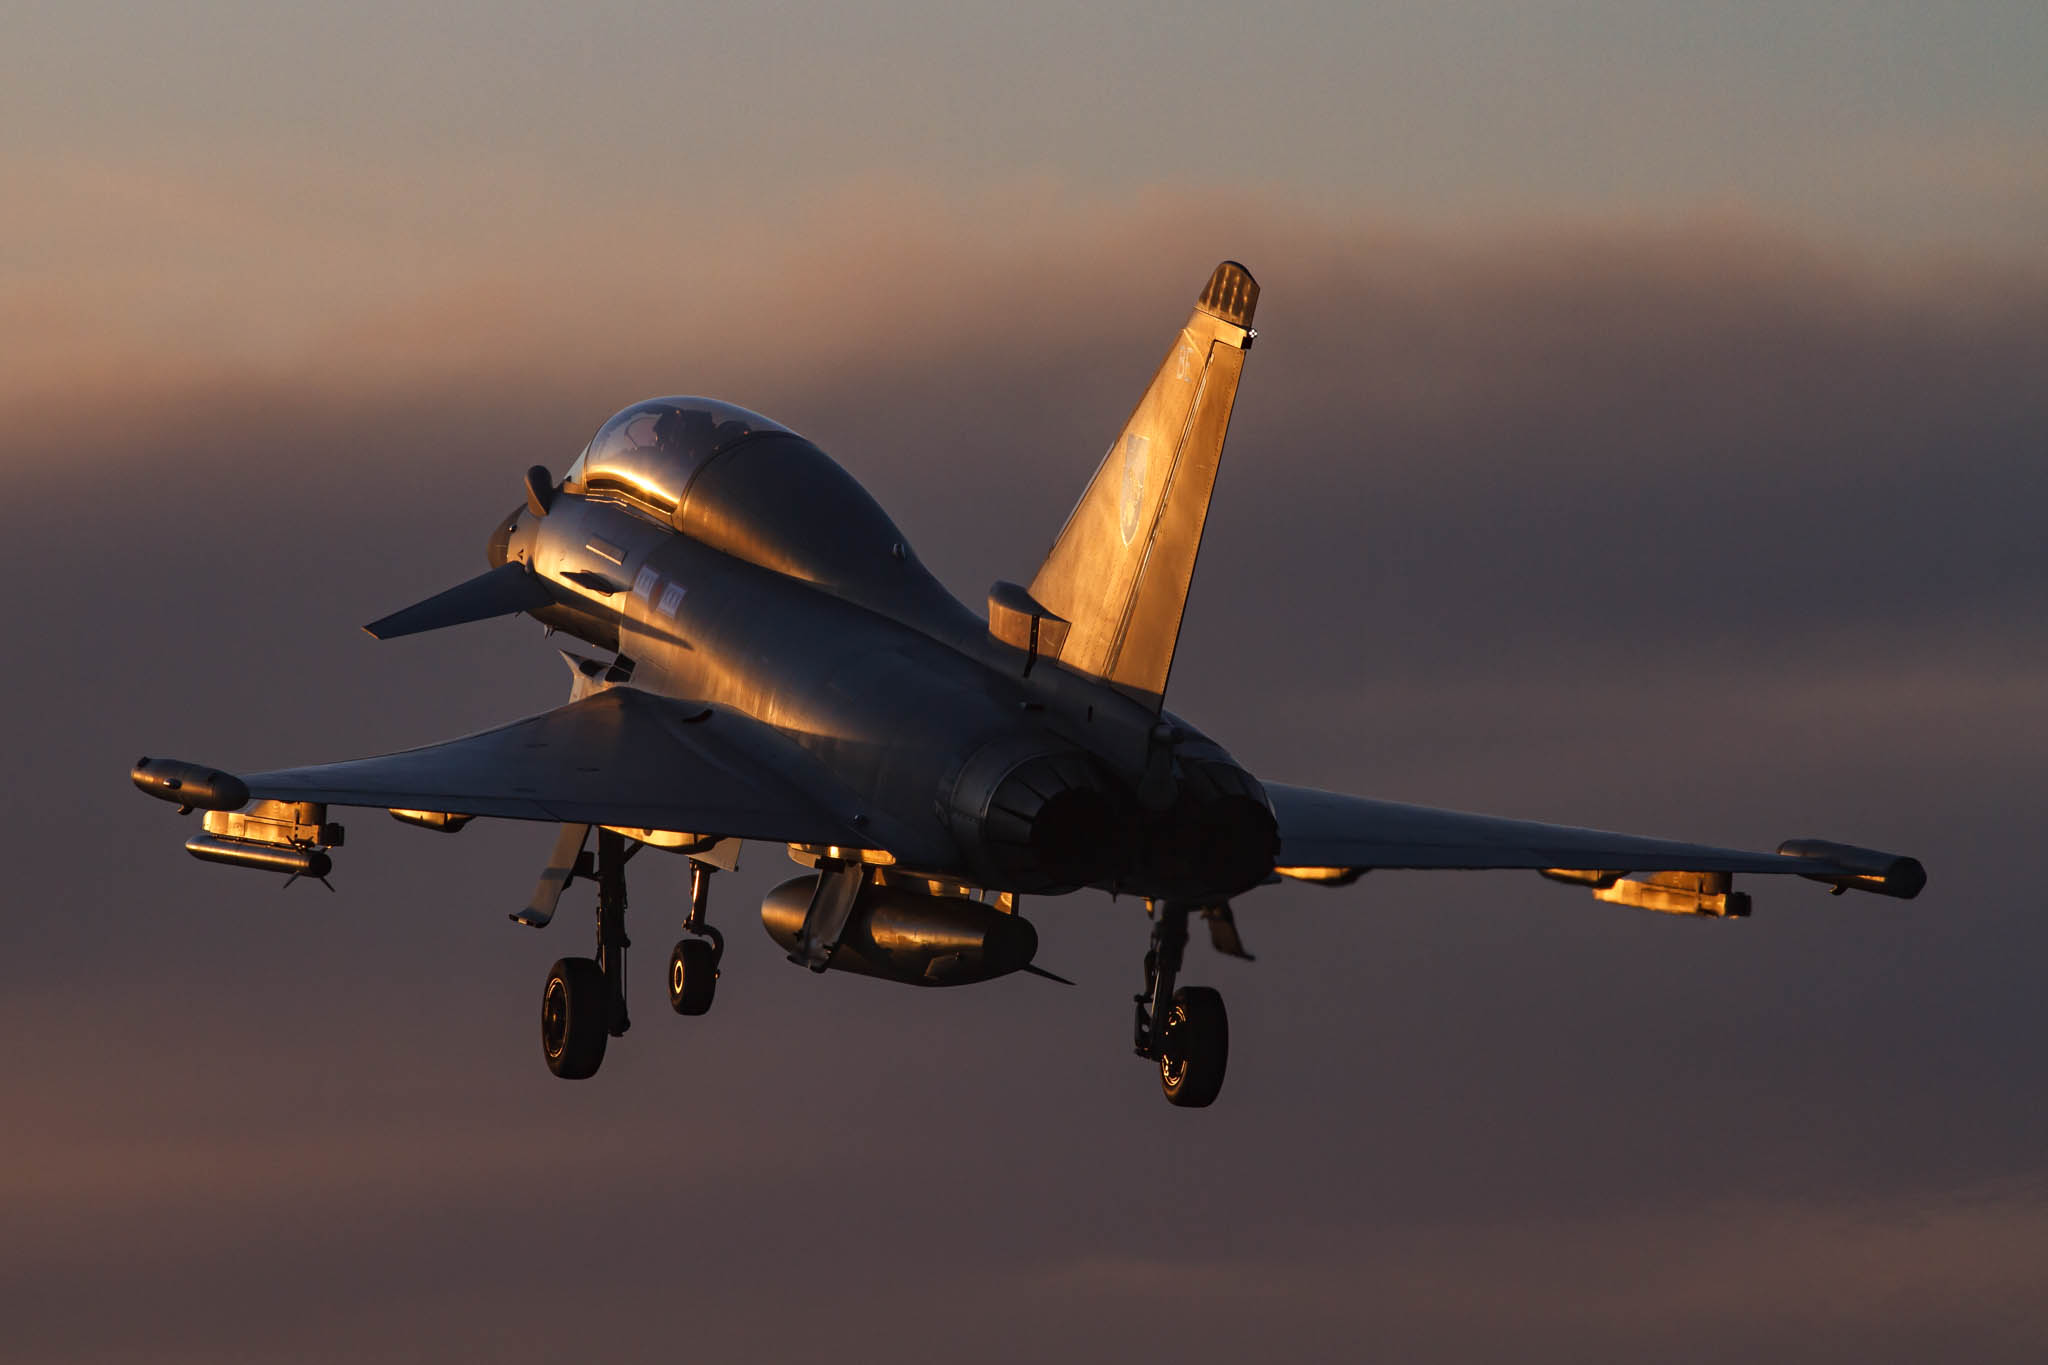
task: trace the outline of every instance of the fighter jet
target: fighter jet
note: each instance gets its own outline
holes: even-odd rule
[[[1811,838],[1761,853],[1435,809],[1264,781],[1163,703],[1260,290],[1244,266],[1219,264],[1029,584],[996,582],[977,612],[938,583],[879,504],[818,446],[764,415],[704,397],[639,401],[604,422],[561,479],[529,468],[522,501],[489,535],[487,572],[365,627],[383,640],[521,612],[588,648],[569,652],[570,698],[559,708],[470,736],[375,758],[238,775],[196,763],[144,757],[131,772],[141,790],[204,816],[186,850],[214,862],[324,880],[343,835],[330,806],[373,807],[420,828],[453,834],[479,816],[555,824],[555,849],[517,923],[545,927],[572,882],[595,883],[596,952],[555,961],[542,992],[542,1053],[556,1077],[590,1078],[626,1027],[626,863],[647,847],[690,859],[690,900],[670,962],[669,999],[677,1014],[702,1015],[713,1003],[725,941],[709,920],[709,882],[747,840],[782,846],[808,871],[775,887],[760,908],[763,927],[797,965],[934,988],[1044,971],[1021,900],[1098,888],[1144,908],[1152,923],[1132,1037],[1174,1106],[1205,1107],[1219,1096],[1228,1060],[1228,1015],[1216,989],[1179,984],[1191,921],[1200,918],[1216,951],[1247,958],[1233,905],[1260,887],[1291,879],[1336,889],[1375,869],[1528,869],[1619,906],[1717,919],[1750,913],[1735,875],[1788,874],[1847,890],[1911,899],[1926,881],[1915,859]]]

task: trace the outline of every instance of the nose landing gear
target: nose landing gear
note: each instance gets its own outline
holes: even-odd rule
[[[680,939],[672,951],[669,981],[669,995],[672,1008],[678,1015],[695,1016],[707,1013],[713,1002],[724,946],[722,934],[706,922],[711,867],[692,859],[690,909],[683,926],[686,933],[699,937]]]

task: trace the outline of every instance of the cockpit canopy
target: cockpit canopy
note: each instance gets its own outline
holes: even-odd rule
[[[912,555],[895,525],[863,487],[814,444],[764,416],[730,404],[699,397],[676,396],[636,403],[605,422],[565,476],[564,491],[594,500],[613,501],[737,559],[810,582],[878,610],[951,620],[961,609]]]
[[[649,400],[625,409],[604,423],[564,478],[570,489],[592,496],[617,498],[648,507],[667,519],[683,502],[691,483],[714,458],[762,435],[795,436],[786,428],[765,417],[735,405],[704,398],[681,396]]]

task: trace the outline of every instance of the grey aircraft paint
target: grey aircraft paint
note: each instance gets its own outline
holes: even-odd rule
[[[1764,854],[1444,811],[1262,783],[1198,729],[1162,706],[1258,296],[1250,273],[1230,261],[1218,267],[1029,588],[996,583],[983,614],[962,605],[931,575],[866,490],[814,445],[763,416],[705,398],[650,399],[607,421],[561,482],[529,470],[525,501],[490,536],[487,573],[371,625],[382,639],[523,611],[612,657],[571,657],[571,702],[556,711],[459,740],[378,758],[238,776],[175,760],[143,759],[132,776],[146,792],[207,813],[188,850],[208,860],[318,877],[341,836],[327,805],[384,807],[410,823],[453,832],[474,815],[561,822],[565,834],[522,923],[545,924],[563,887],[580,876],[599,883],[599,952],[558,962],[543,997],[543,1033],[550,1068],[571,1078],[595,1072],[607,1037],[624,1032],[624,860],[641,846],[680,850],[695,861],[689,934],[671,956],[671,1002],[681,1014],[708,1009],[723,941],[707,920],[710,872],[734,838],[781,842],[817,870],[770,895],[763,923],[797,962],[923,985],[966,984],[1033,967],[1036,937],[1017,914],[1017,897],[1094,887],[1145,898],[1155,921],[1133,1039],[1174,1103],[1200,1107],[1216,1098],[1228,1055],[1227,1019],[1215,991],[1175,987],[1191,915],[1203,917],[1217,950],[1244,956],[1230,900],[1279,876],[1338,886],[1374,868],[1530,868],[1621,905],[1719,918],[1749,912],[1731,876],[1775,872],[1905,899],[1919,893],[1925,873],[1909,858],[1808,838]]]

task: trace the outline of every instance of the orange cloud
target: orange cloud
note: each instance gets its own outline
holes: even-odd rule
[[[1355,329],[1373,364],[1360,376],[1371,396],[1427,402],[1517,358],[1532,334],[1562,348],[1592,336],[1629,346],[1669,347],[1674,323],[1740,332],[1743,308],[1770,296],[1847,319],[1870,306],[1977,310],[2048,286],[2022,266],[1918,259],[1901,265],[1737,219],[1492,223],[1483,230],[1350,219],[1218,191],[1158,189],[1111,201],[1032,182],[971,196],[948,196],[912,183],[858,179],[785,208],[720,197],[715,186],[634,184],[611,199],[563,201],[503,173],[425,187],[393,175],[245,165],[201,180],[119,166],[42,164],[22,173],[28,213],[11,235],[0,335],[14,361],[0,378],[0,408],[19,421],[86,396],[276,386],[358,400],[509,382],[561,389],[609,375],[654,388],[811,383],[974,355],[1016,359],[1147,336],[1220,257],[1241,256],[1265,279],[1273,328]]]

